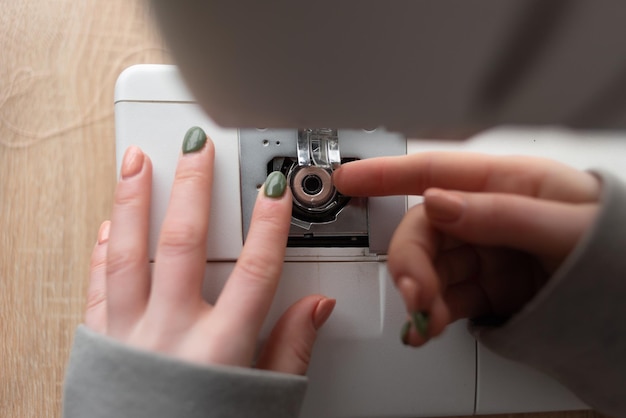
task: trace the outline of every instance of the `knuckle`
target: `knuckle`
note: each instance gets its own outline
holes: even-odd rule
[[[114,195],[114,204],[117,206],[135,206],[140,204],[140,200],[141,190],[138,189],[135,184],[127,184],[119,183]]]
[[[86,313],[97,309],[104,305],[106,298],[106,292],[102,289],[92,289],[88,291],[86,302]]]
[[[275,212],[272,209],[274,208],[266,208],[266,210],[257,210],[254,217],[254,222],[258,227],[267,228],[273,228],[276,222]]]
[[[174,187],[178,187],[182,185],[191,185],[194,187],[200,186],[205,187],[209,187],[209,175],[207,171],[201,167],[193,165],[180,167],[176,173],[174,183]]]
[[[185,254],[190,252],[202,245],[206,239],[206,234],[203,229],[196,224],[192,224],[184,221],[177,221],[175,222],[170,222],[163,227],[160,238],[159,248],[167,254]]]
[[[107,264],[107,260],[105,255],[103,254],[98,254],[96,249],[95,251],[94,249],[94,253],[91,258],[90,263],[90,269],[92,272],[105,268]]]
[[[147,262],[147,258],[142,254],[136,251],[114,251],[109,254],[106,263],[106,269],[107,275],[117,275],[133,268]]]
[[[240,259],[238,263],[238,269],[241,276],[250,284],[255,284],[260,287],[266,287],[273,286],[276,278],[279,274],[279,267],[260,258],[254,257],[246,257]]]
[[[253,225],[256,230],[260,230],[268,237],[278,236],[284,233],[286,233],[290,223],[284,221],[289,218],[287,212],[291,210],[291,206],[284,205],[283,202],[264,202],[264,205],[256,208],[252,221]]]
[[[297,368],[301,369],[303,373],[305,372],[311,359],[312,353],[312,349],[311,345],[306,341],[299,339],[293,339],[289,344],[289,350],[292,354],[294,360],[299,364]]]

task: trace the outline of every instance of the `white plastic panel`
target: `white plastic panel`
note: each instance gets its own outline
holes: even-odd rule
[[[271,309],[262,333],[262,339],[266,338],[277,319],[289,306],[300,298],[312,293],[320,293],[337,299],[337,305],[332,315],[319,333],[308,375],[310,380],[302,416],[306,418],[333,417],[419,417],[455,415],[472,415],[474,408],[475,382],[475,342],[467,332],[464,323],[458,323],[448,328],[444,335],[419,350],[401,345],[399,333],[406,316],[401,298],[393,286],[384,263],[372,262],[355,263],[345,262],[329,262],[317,263],[287,262]],[[215,301],[233,267],[234,263],[208,263],[203,296],[210,301]]]
[[[478,356],[477,397],[476,414],[495,414],[513,411],[522,412],[558,411],[586,409],[590,408],[560,384],[543,373],[524,365],[508,360],[496,355],[483,347],[479,346]]]
[[[116,103],[124,101],[159,102],[195,102],[195,99],[180,76],[176,66],[170,65],[163,65],[143,64],[129,67],[120,74],[116,82],[114,102]]]
[[[333,315],[333,320],[325,325],[324,334],[325,338],[338,339],[362,340],[380,338],[382,334],[384,313],[384,302],[381,298],[385,284],[379,279],[380,269],[384,269],[384,264],[377,262],[296,262],[285,264],[282,281],[275,296],[273,304],[264,327],[261,332],[262,340],[270,334],[271,327],[285,310],[298,299],[310,294],[320,294],[331,295],[338,300]],[[203,289],[205,299],[212,302],[216,300],[227,278],[218,271],[212,276],[213,267],[209,266],[206,280]]]
[[[183,103],[122,101],[115,104],[116,122],[116,144],[117,172],[119,172],[124,151],[131,145],[138,145],[152,160],[153,170],[152,204],[151,209],[150,258],[154,258],[159,229],[165,216],[177,162],[185,133],[192,126],[201,126],[215,144],[215,157],[213,191],[207,253],[207,260],[236,260],[242,247],[241,204],[239,189],[239,172],[237,130],[224,129],[214,124],[194,103]]]

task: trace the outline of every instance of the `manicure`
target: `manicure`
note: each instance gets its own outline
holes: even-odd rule
[[[411,327],[412,324],[410,320],[408,320],[403,324],[400,335],[401,340],[404,345],[408,345],[409,341],[408,340],[409,334]]]
[[[272,171],[267,178],[264,185],[264,192],[265,196],[272,198],[279,198],[283,196],[286,189],[287,182],[285,177],[283,173],[279,171]]]
[[[109,237],[110,225],[110,221],[107,220],[102,223],[99,229],[97,243],[101,245],[102,244],[107,242]]]
[[[424,338],[428,338],[428,333],[429,317],[426,312],[422,312],[416,311],[411,314],[412,320],[413,320],[413,324],[420,335]]]
[[[122,179],[127,179],[132,177],[138,174],[141,170],[144,164],[144,154],[139,148],[135,146],[130,146],[126,151],[123,160],[121,170],[121,175]]]
[[[187,131],[184,138],[182,146],[182,150],[183,154],[186,154],[196,152],[202,149],[206,142],[207,136],[203,129],[199,127],[195,126]]]
[[[336,304],[336,300],[332,299],[324,298],[319,301],[315,309],[313,316],[313,325],[316,330],[320,329],[330,316]]]
[[[465,208],[466,204],[465,200],[460,195],[437,189],[428,189],[424,195],[424,202],[427,215],[432,221],[439,222],[455,222],[460,218]]]

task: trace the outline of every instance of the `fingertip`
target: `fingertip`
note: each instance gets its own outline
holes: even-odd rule
[[[97,244],[100,245],[104,244],[104,243],[108,242],[111,222],[109,221],[111,220],[105,220],[100,226],[98,233]]]
[[[335,188],[340,192],[343,193],[342,189],[343,183],[343,173],[345,170],[345,166],[350,163],[345,163],[347,164],[343,164],[338,168],[334,170],[333,171],[331,177],[332,183]]]
[[[374,166],[371,159],[367,160],[357,160],[344,163],[338,168],[333,171],[331,179],[334,186],[340,193],[349,196],[366,196],[372,194],[381,194],[371,189],[371,177],[375,175]]]
[[[287,185],[287,180],[285,176],[282,172],[278,171],[272,171],[267,177],[260,194],[268,198],[279,200],[284,197],[288,188]]]
[[[215,155],[215,144],[211,137],[207,135],[207,140],[205,146],[205,152],[207,152],[212,160],[214,159]]]
[[[144,169],[151,181],[152,177],[152,163],[151,159],[149,155],[144,153]]]
[[[146,157],[145,153],[137,146],[133,145],[126,149],[123,157],[122,162],[120,173],[122,180],[130,179],[140,173],[145,164]]]
[[[422,310],[408,311],[407,319],[402,327],[400,337],[403,344],[418,347],[423,345],[432,339],[440,336],[451,321],[450,312],[442,298],[438,296],[435,300],[429,310]]]
[[[206,133],[201,127],[197,126],[193,126],[187,130],[182,143],[182,152],[183,156],[196,154],[209,149],[210,139]]]
[[[401,340],[403,344],[415,348],[419,347],[423,345],[429,341],[429,337],[426,336],[419,333],[415,327],[412,319],[407,319],[402,328],[401,335]]]
[[[259,190],[252,216],[251,223],[251,229],[248,235],[249,240],[251,235],[258,225],[260,230],[269,227],[275,232],[276,227],[279,227],[281,231],[280,236],[284,235],[289,229],[289,220],[291,219],[292,201],[292,196],[284,174],[278,171],[274,171],[268,175],[266,180]],[[277,235],[275,233],[271,236]],[[267,233],[266,230],[263,234]]]
[[[320,295],[309,295],[299,300],[288,308],[275,325],[257,361],[258,368],[293,374],[304,375],[307,370],[316,338],[318,329],[328,320],[334,308],[336,300]]]
[[[318,330],[324,325],[332,313],[336,304],[336,299],[332,299],[323,297],[325,298],[320,299],[317,304],[313,313],[313,318],[312,318],[314,329]]]

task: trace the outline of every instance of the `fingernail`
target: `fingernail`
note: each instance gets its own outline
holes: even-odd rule
[[[319,301],[313,315],[313,325],[316,330],[320,329],[330,316],[333,311],[336,304],[336,300],[332,299],[324,298]]]
[[[203,148],[207,140],[207,136],[203,129],[199,127],[195,126],[187,131],[184,138],[182,146],[182,150],[183,154],[185,154],[199,151]]]
[[[285,191],[287,183],[286,179],[283,173],[279,171],[274,171],[269,174],[265,182],[264,188],[264,192],[265,196],[272,198],[278,198],[282,197]]]
[[[428,338],[428,333],[429,317],[426,312],[414,311],[411,315],[413,322],[413,324],[420,335],[424,338]]]
[[[143,166],[144,162],[144,154],[138,147],[132,146],[126,150],[123,160],[121,170],[121,175],[122,179],[127,179],[132,177],[138,174],[141,170]]]
[[[401,340],[404,345],[408,345],[408,338],[412,322],[408,320],[403,324],[400,335]]]
[[[417,295],[419,286],[415,281],[409,277],[401,277],[397,283],[397,287],[404,301],[406,307],[409,312],[416,310],[417,306]]]
[[[462,197],[458,195],[441,190],[428,190],[424,196],[424,202],[427,215],[431,220],[441,222],[453,222],[458,220],[462,214],[466,204]]]
[[[110,221],[107,220],[102,223],[99,229],[98,236],[98,241],[97,239],[98,244],[102,244],[108,241],[110,228]]]

